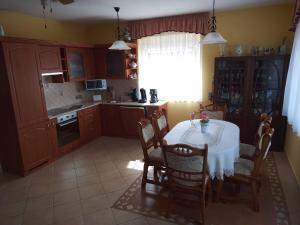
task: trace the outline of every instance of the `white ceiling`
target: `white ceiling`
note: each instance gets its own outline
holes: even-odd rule
[[[119,15],[121,20],[133,20],[145,18],[149,18],[172,15],[209,11],[211,11],[213,0],[74,0],[74,3],[67,5],[63,5],[58,2],[52,3],[53,12],[51,15],[48,9],[47,12],[47,17],[59,20],[64,20],[80,22],[98,22],[102,20],[111,20],[117,18],[113,8],[115,6],[121,7]],[[15,11],[36,16],[42,16],[42,8],[40,0],[0,0],[0,10]],[[233,9],[254,7],[259,6],[273,5],[292,2],[294,0],[216,0],[216,11],[221,10],[221,11]]]

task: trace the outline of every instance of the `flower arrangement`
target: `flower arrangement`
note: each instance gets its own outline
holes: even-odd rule
[[[202,111],[200,114],[200,123],[203,124],[207,124],[209,121],[209,117],[207,112],[206,111]]]

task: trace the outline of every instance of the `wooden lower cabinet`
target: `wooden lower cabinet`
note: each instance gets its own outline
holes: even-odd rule
[[[103,135],[108,136],[122,136],[122,135],[124,131],[123,130],[122,121],[120,113],[119,106],[115,105],[102,105],[102,109],[101,113],[102,117],[102,131]]]
[[[100,105],[96,106],[81,110],[78,114],[79,118],[80,134],[80,140],[83,144],[88,142],[100,136],[101,134],[101,128],[100,109]]]
[[[49,121],[44,121],[46,122],[41,122],[33,125],[29,127],[21,129],[19,132],[19,137],[24,168],[24,174],[28,173],[31,170],[51,160],[52,144],[50,136],[50,125]]]

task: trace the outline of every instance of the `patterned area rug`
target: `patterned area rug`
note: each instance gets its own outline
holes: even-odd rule
[[[210,202],[207,209],[207,224],[212,225],[290,225],[289,213],[287,207],[281,185],[276,165],[273,155],[269,154],[262,172],[263,176],[259,202],[260,202],[260,212],[256,213],[251,209],[251,192],[250,188],[242,186],[240,194],[235,201],[228,201],[220,203]],[[200,208],[196,207],[193,208],[180,205],[173,207],[169,217],[166,217],[168,191],[163,188],[149,184],[147,184],[146,191],[141,191],[141,181],[142,177],[140,175],[121,197],[113,204],[112,208],[114,208],[131,212],[180,225],[195,224],[200,224],[196,221],[201,221],[200,214]],[[224,195],[229,195],[233,187],[225,186]]]

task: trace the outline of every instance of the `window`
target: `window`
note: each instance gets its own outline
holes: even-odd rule
[[[283,109],[283,114],[287,116],[288,118],[288,122],[292,125],[293,129],[297,134],[300,138],[300,113],[299,115],[300,109],[300,62],[299,64],[300,58],[300,23],[299,23],[296,29],[291,57],[290,62],[285,90],[284,102]]]
[[[202,101],[202,85],[201,62],[201,57],[200,34],[172,32],[167,32],[160,34],[142,38],[138,40],[139,68],[139,87],[144,88],[149,92],[150,89],[158,89],[158,97],[160,100],[179,101]]]

